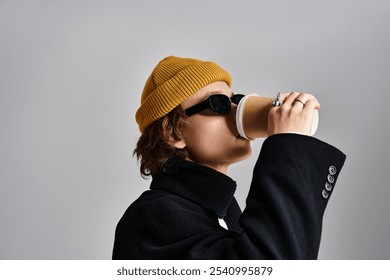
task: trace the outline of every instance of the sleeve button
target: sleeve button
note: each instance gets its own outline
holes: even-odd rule
[[[334,183],[334,177],[333,176],[329,174],[327,177],[328,182],[330,183]]]
[[[324,189],[322,191],[322,196],[325,200],[326,199],[329,197],[329,193]]]
[[[325,189],[330,192],[331,191],[332,191],[333,186],[331,186],[333,185],[328,182],[326,182],[325,185]]]
[[[332,166],[329,167],[329,172],[331,175],[335,175],[337,172],[337,168],[336,167],[332,165]]]

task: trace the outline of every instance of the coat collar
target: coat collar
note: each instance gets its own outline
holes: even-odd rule
[[[154,176],[150,188],[153,189],[162,189],[170,191],[201,205],[207,209],[215,212],[219,218],[225,217],[230,204],[234,199],[234,195],[236,188],[236,182],[226,175],[208,167],[192,162],[176,158],[173,158],[168,161],[160,173]]]

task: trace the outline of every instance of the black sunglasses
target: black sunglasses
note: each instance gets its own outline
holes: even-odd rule
[[[240,101],[245,95],[243,94],[236,94],[231,97],[226,96],[228,95],[220,94],[216,94],[210,96],[205,100],[189,108],[184,111],[187,116],[191,116],[204,110],[209,108],[214,112],[221,114],[226,114],[230,112],[231,110],[231,103],[238,105]]]

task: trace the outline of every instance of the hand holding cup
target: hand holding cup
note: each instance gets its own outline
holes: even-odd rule
[[[284,93],[280,95],[281,104],[270,109],[268,116],[268,136],[281,133],[297,133],[309,136],[313,134],[312,130],[314,114],[315,110],[320,110],[320,104],[314,96],[307,93],[292,92],[290,93]]]

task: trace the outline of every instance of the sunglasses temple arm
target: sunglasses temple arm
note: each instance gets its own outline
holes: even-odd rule
[[[188,116],[194,115],[195,114],[208,108],[209,108],[209,100],[205,100],[185,110],[185,114]]]

